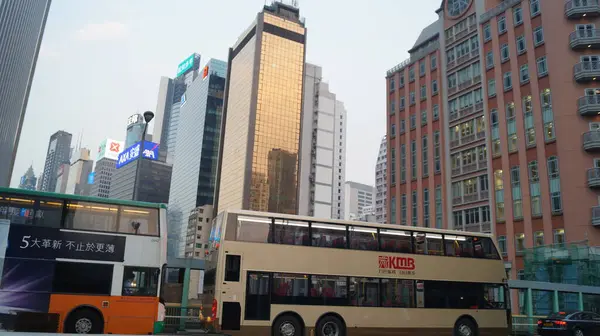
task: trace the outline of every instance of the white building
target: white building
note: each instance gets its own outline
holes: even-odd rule
[[[386,205],[387,187],[387,143],[386,136],[384,136],[381,142],[377,158],[375,179],[376,183],[375,188],[375,196],[374,213],[376,222],[381,223],[386,223],[387,221]]]
[[[322,81],[322,68],[318,66],[307,63],[305,69],[304,95],[301,142],[299,189],[299,214],[323,218],[329,218],[340,219],[344,218],[344,192],[343,185],[345,180],[346,111],[343,103],[336,99],[336,95],[330,92],[328,83]]]
[[[350,181],[345,183],[345,192],[344,219],[349,220],[361,218],[367,211],[371,212],[374,202],[374,187],[372,186]]]

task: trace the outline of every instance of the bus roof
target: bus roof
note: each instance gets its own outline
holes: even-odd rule
[[[12,194],[35,197],[45,197],[64,200],[73,200],[87,202],[91,202],[115,205],[132,206],[150,208],[161,208],[166,209],[167,204],[133,201],[116,199],[112,199],[97,197],[56,193],[50,192],[34,191],[25,189],[7,188],[0,187],[0,194],[8,193]]]
[[[335,219],[319,218],[307,216],[295,215],[254,211],[248,210],[225,210],[220,213],[230,213],[251,216],[268,217],[272,217],[291,220],[308,221],[326,223],[332,223],[344,225],[351,225],[367,227],[403,230],[435,233],[466,236],[491,237],[494,235],[485,233],[451,230],[409,226],[394,224],[386,224],[344,220]]]

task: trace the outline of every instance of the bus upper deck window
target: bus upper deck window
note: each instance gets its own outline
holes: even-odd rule
[[[119,219],[119,227],[118,232],[133,234],[147,235],[158,236],[159,225],[157,220],[158,218],[158,210],[156,209],[136,207],[131,207],[121,206],[119,210],[120,214]]]

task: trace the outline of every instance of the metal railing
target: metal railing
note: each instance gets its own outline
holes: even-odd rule
[[[575,79],[579,79],[584,78],[587,76],[595,76],[600,73],[600,61],[583,61],[574,65],[573,70]]]
[[[165,332],[169,333],[170,332],[181,331],[198,330],[204,332],[214,331],[214,328],[212,324],[201,317],[201,306],[195,306],[185,307],[177,306],[166,306],[165,323]]]
[[[582,14],[588,12],[596,12],[600,11],[600,6],[598,0],[570,0],[565,3],[564,9],[566,17],[569,17],[575,14]]]
[[[593,207],[592,208],[592,225],[597,226],[599,226],[600,224],[600,206],[595,206]]]
[[[537,321],[540,317],[515,316],[514,316],[512,318],[512,325],[511,336],[537,336]]]
[[[589,168],[587,172],[588,186],[591,187],[596,187],[600,186],[600,168]]]
[[[600,148],[600,131],[590,131],[583,134],[583,146],[585,150]]]
[[[577,30],[571,33],[570,34],[569,39],[572,46],[576,43],[583,43],[591,40],[593,41],[597,41],[600,37],[600,29],[585,29],[583,30]]]
[[[590,95],[588,96],[584,96],[579,98],[577,102],[577,104],[579,109],[583,108],[588,107],[591,105],[600,105],[600,95]]]

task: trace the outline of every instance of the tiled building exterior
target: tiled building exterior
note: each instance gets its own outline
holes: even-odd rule
[[[403,223],[402,203],[397,198],[407,194],[407,224],[427,225],[422,215],[423,174],[417,169],[417,180],[412,180],[409,142],[423,136],[418,124],[413,131],[408,126],[411,116],[422,109],[415,107],[439,105],[442,157],[441,184],[444,188],[443,227],[476,231],[490,231],[495,233],[513,279],[518,277],[523,268],[522,251],[532,247],[570,241],[588,241],[590,245],[600,245],[600,212],[598,188],[600,184],[600,129],[600,86],[596,82],[600,75],[600,36],[594,27],[600,15],[600,6],[597,1],[485,0],[444,0],[438,12],[440,20],[424,30],[415,47],[420,47],[424,35],[437,37],[439,47],[412,57],[410,62],[388,71],[388,134],[392,135],[388,143],[389,157],[389,213],[396,215],[392,222]],[[416,223],[411,220],[413,184],[417,184],[418,215]],[[432,76],[438,71],[438,97],[432,95]],[[402,143],[407,147],[406,173],[402,167]],[[431,70],[431,57],[438,57],[438,70]],[[417,140],[417,162],[424,162],[419,155],[424,151]],[[422,84],[427,84],[425,102],[420,97]],[[425,63],[425,77],[420,76],[421,63]],[[410,105],[412,92],[416,95],[415,105]],[[398,84],[404,74],[404,87]],[[412,71],[416,81],[409,81]]]

